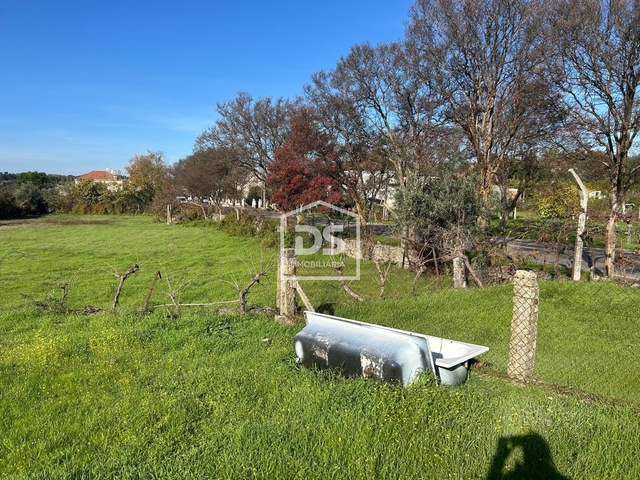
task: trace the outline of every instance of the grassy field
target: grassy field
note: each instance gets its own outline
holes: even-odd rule
[[[238,316],[229,305],[182,308],[177,319],[170,307],[139,313],[156,271],[163,272],[149,304],[166,304],[177,291],[183,304],[233,300],[238,295],[234,283],[244,284],[261,265],[271,265],[275,254],[249,239],[231,238],[210,227],[167,226],[144,217],[68,217],[0,224],[0,459],[1,478],[426,478],[623,478],[639,479],[640,387],[635,369],[638,358],[637,302],[631,295],[604,309],[601,295],[616,299],[607,287],[560,282],[542,284],[536,377],[542,382],[519,388],[505,379],[511,309],[511,287],[438,293],[424,281],[415,296],[410,293],[411,275],[396,270],[391,273],[386,300],[356,303],[335,284],[307,284],[313,303],[330,307],[336,314],[486,345],[492,349],[482,357],[490,366],[475,369],[461,388],[438,387],[428,375],[408,388],[302,369],[296,365],[291,341],[300,325],[279,325],[259,308],[274,305],[275,283],[273,271],[249,295],[251,314]],[[376,270],[365,264],[362,280],[352,286],[370,299],[377,297]],[[118,310],[109,312],[120,275],[136,262],[141,269],[126,281]],[[590,310],[589,321],[576,312]],[[59,303],[65,282],[67,297]]]

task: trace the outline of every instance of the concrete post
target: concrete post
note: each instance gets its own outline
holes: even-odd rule
[[[297,313],[296,294],[296,268],[297,258],[295,254],[295,249],[291,248],[286,248],[281,250],[279,265],[277,300],[277,305],[279,309],[279,314],[275,319],[282,323],[289,323],[293,322]]]
[[[529,382],[533,380],[533,375],[535,358],[538,314],[539,292],[536,273],[528,271],[520,270],[515,273],[514,280],[513,314],[507,373],[511,379],[521,382]]]
[[[583,235],[585,230],[588,201],[588,191],[578,175],[573,169],[569,169],[569,171],[574,177],[579,187],[580,209],[574,253],[574,258],[573,273],[572,277],[574,281],[580,281],[581,276],[583,245]]]
[[[455,252],[457,253],[453,260],[453,277],[454,289],[467,288],[467,284],[466,269],[463,257],[461,256],[465,254],[461,252]]]

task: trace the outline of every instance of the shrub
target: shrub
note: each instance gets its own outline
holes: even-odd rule
[[[562,218],[579,212],[579,199],[578,188],[576,185],[566,182],[560,182],[558,183],[540,186],[534,194],[535,198],[534,202],[536,211],[541,218]]]
[[[253,237],[259,240],[262,246],[267,247],[274,247],[278,246],[280,242],[279,227],[279,220],[269,219],[244,213],[240,214],[239,221],[235,213],[229,213],[218,223],[219,229],[231,235],[245,237]]]
[[[39,187],[32,183],[23,183],[15,192],[15,199],[25,213],[29,215],[38,215],[47,213],[48,209],[47,202],[43,199],[41,191]]]
[[[13,195],[3,187],[0,191],[0,219],[8,219],[15,218],[20,216],[21,211],[15,204],[15,199]]]

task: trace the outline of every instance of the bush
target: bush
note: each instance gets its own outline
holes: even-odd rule
[[[238,221],[236,213],[229,213],[220,221],[218,225],[221,230],[231,235],[245,237],[253,237],[259,240],[262,246],[267,247],[274,247],[278,246],[280,242],[279,227],[279,220],[267,219],[245,213],[241,214]]]
[[[0,219],[8,219],[20,217],[21,211],[15,204],[15,199],[11,193],[5,189],[0,189]]]
[[[578,186],[567,182],[561,182],[553,184],[541,186],[534,192],[535,200],[534,198],[535,209],[541,218],[561,218],[578,213],[580,208],[579,201]]]
[[[48,210],[47,202],[43,198],[40,188],[36,185],[31,183],[24,183],[15,191],[15,200],[26,214],[31,215],[35,215],[46,214]]]
[[[71,210],[71,213],[76,214],[88,214],[92,213],[91,208],[90,206],[82,202],[79,202],[74,204]]]
[[[262,187],[258,186],[254,186],[249,189],[248,195],[244,200],[245,204],[251,206],[255,200],[256,206],[262,199]]]

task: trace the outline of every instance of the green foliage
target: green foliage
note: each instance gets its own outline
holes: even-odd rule
[[[57,211],[64,212],[71,212],[77,214],[121,214],[144,213],[153,199],[148,190],[126,181],[120,189],[110,189],[105,183],[84,179],[69,187],[67,190],[58,192],[54,199]]]
[[[279,231],[280,221],[247,214],[243,212],[238,220],[236,213],[229,213],[218,223],[219,229],[230,235],[242,237],[251,237],[256,239],[263,247],[277,247],[280,243],[280,236]]]
[[[262,200],[262,187],[258,186],[254,186],[249,189],[248,194],[244,201],[246,205],[252,206],[254,201],[256,201],[255,202],[257,206],[258,202]]]
[[[7,219],[16,218],[21,214],[20,210],[15,204],[15,198],[13,194],[6,188],[0,186],[0,219]]]
[[[476,180],[473,175],[457,175],[449,171],[443,171],[440,176],[431,178],[424,181],[415,179],[403,190],[398,194],[398,226],[411,228],[417,235],[425,239],[425,243],[435,247],[449,251],[463,249],[469,238],[476,231],[478,219],[482,214],[481,202],[477,195]]]
[[[254,224],[257,217],[243,213],[237,219],[236,213],[229,213],[219,222],[219,228],[226,233],[234,236],[251,237],[256,233],[255,231]]]
[[[44,199],[40,187],[32,183],[22,183],[15,192],[15,199],[21,209],[28,215],[38,215],[47,213],[48,209],[47,203]]]
[[[90,207],[99,203],[107,191],[107,186],[103,183],[99,182],[95,182],[89,179],[83,179],[79,181],[69,189],[71,195],[76,199],[77,203]]]
[[[126,188],[125,197],[131,205],[136,205],[137,209],[137,213],[142,213],[151,205],[155,197],[164,189],[167,178],[168,169],[162,152],[147,152],[147,155],[136,155],[130,159],[129,164],[126,168],[129,178],[126,184]]]
[[[0,180],[0,218],[16,218],[26,215],[38,215],[47,213],[56,209],[58,196],[63,184],[70,182],[70,177],[53,175],[35,171],[16,174],[3,173]]]
[[[534,193],[535,199],[535,207],[538,214],[541,218],[560,218],[579,213],[579,199],[578,188],[575,184],[567,182],[558,182],[553,184],[539,185]]]
[[[15,181],[19,185],[30,184],[34,185],[40,189],[43,188],[48,188],[53,186],[57,183],[54,177],[43,172],[32,171],[28,172],[24,172],[18,174]]]

